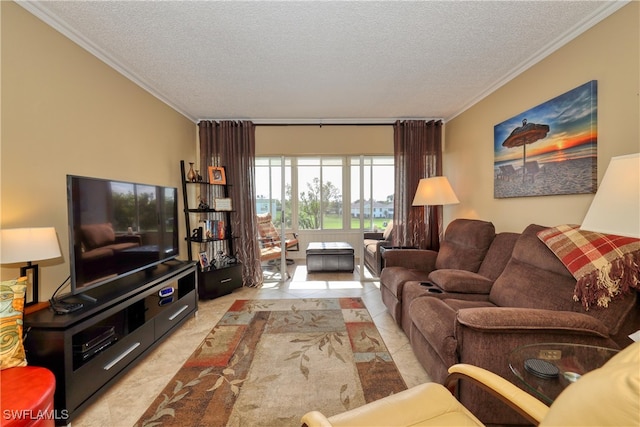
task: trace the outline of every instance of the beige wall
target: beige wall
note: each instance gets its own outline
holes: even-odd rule
[[[58,234],[64,259],[38,262],[41,276],[40,299],[49,298],[54,289],[69,275],[66,197],[66,175],[71,174],[180,187],[179,160],[195,159],[196,125],[161,102],[13,2],[2,1],[1,21],[2,89],[0,183],[1,192],[0,227],[6,228],[39,226],[54,226]],[[2,266],[2,279],[7,280],[18,275],[17,266]],[[181,254],[187,254],[181,231]]]
[[[445,223],[460,217],[487,219],[493,221],[498,231],[520,231],[528,224],[556,225],[563,223],[581,223],[592,199],[593,195],[576,195],[497,199],[493,199],[493,127],[499,123],[591,80],[598,80],[598,180],[600,181],[611,157],[640,151],[640,36],[639,32],[640,2],[631,3],[578,37],[471,108],[446,124],[444,170],[462,203],[453,207],[445,207]]]
[[[392,125],[386,126],[348,126],[344,125],[302,126],[258,126],[256,128],[256,155],[260,156],[275,155],[319,155],[323,154],[366,155],[393,155],[393,130]]]

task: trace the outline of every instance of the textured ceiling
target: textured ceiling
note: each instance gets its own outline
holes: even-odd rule
[[[305,2],[241,1],[37,1],[18,3],[190,119],[251,119],[257,122],[352,122],[387,121],[398,118],[452,118],[535,63],[618,9],[627,2],[593,1],[365,1],[309,1]]]

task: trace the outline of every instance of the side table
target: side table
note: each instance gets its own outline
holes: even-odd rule
[[[510,369],[532,394],[547,404],[551,404],[564,389],[572,383],[579,380],[580,376],[600,367],[620,350],[615,349],[588,345],[564,343],[537,343],[518,347],[509,354],[508,359]]]

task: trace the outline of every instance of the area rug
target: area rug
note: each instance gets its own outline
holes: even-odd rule
[[[299,426],[302,415],[311,410],[319,410],[328,416],[348,410],[407,388],[361,298],[331,298],[320,299],[237,300],[139,420],[135,427],[167,426]]]

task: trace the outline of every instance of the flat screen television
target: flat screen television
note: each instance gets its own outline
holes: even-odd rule
[[[67,175],[67,182],[71,283],[72,294],[76,295],[86,291],[115,281],[125,276],[150,268],[168,260],[175,258],[179,255],[177,213],[177,188],[104,179]]]

